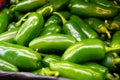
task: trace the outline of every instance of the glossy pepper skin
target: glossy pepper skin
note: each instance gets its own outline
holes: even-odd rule
[[[16,36],[17,32],[18,29],[12,29],[14,30],[7,31],[0,34],[0,41],[10,42],[11,43],[15,43],[14,37]]]
[[[115,16],[115,14],[116,16],[119,11],[119,8],[111,7],[102,6],[102,5],[90,2],[88,2],[76,0],[76,1],[73,2],[69,4],[69,8],[71,13],[79,16],[85,17],[89,17],[104,18],[111,18]]]
[[[51,54],[46,56],[45,56],[42,61],[42,63],[45,67],[49,67],[50,62],[60,62],[61,58],[60,56]]]
[[[63,33],[66,34],[73,36],[77,41],[81,41],[87,38],[86,37],[86,36],[82,31],[78,24],[71,20],[67,21],[60,13],[56,12],[53,13],[57,15],[61,18],[61,19],[63,23],[63,27],[62,30],[63,28]]]
[[[67,61],[77,63],[82,63],[88,61],[94,60],[98,60],[104,58],[105,54],[105,48],[104,44],[101,40],[97,39],[87,39],[82,41],[81,41],[77,43],[76,43],[68,48],[67,49],[64,53],[61,58],[62,61]]]
[[[113,35],[111,39],[110,45],[109,46],[111,47],[120,48],[120,30],[119,30],[117,31],[113,34]],[[118,50],[120,49],[116,50],[116,52],[119,52],[120,50]]]
[[[75,80],[104,80],[104,76],[100,75],[102,74],[91,69],[87,66],[77,64],[68,62],[51,62],[50,65],[50,69],[53,70],[58,71],[60,75],[60,76],[68,78]]]
[[[63,53],[63,51],[64,51],[70,46],[76,42],[75,38],[71,36],[63,34],[52,34],[50,35],[45,35],[38,37],[34,39],[29,43],[29,47],[35,50],[38,49],[39,52],[50,53],[57,53],[55,54],[59,53]]]
[[[10,72],[18,72],[19,71],[17,67],[14,65],[2,59],[0,59],[0,70]]]
[[[40,68],[41,64],[40,65],[41,58],[40,54],[34,51],[33,50],[26,47],[15,44],[10,43],[2,41],[0,41],[0,51],[1,49],[0,54],[0,58],[5,60],[16,66],[21,70],[28,71],[30,71]]]
[[[51,17],[49,17],[47,21],[46,21],[44,26],[46,27],[52,24],[56,24],[54,23],[61,25],[62,22],[60,18],[61,17],[57,17],[59,16],[53,14]],[[64,12],[60,12],[63,16],[65,19],[69,19],[69,18],[71,14],[69,12],[63,11]]]
[[[26,0],[22,1],[16,4],[15,7],[16,12],[17,11],[26,12],[34,10],[46,4],[48,0]]]
[[[77,23],[85,35],[89,38],[98,38],[98,34],[86,23],[85,24],[84,20],[82,20],[79,16],[75,15],[71,15],[70,20],[71,20]]]
[[[63,1],[59,0],[55,0],[57,1],[49,1],[48,4],[47,4],[42,7],[40,7],[40,8],[36,10],[36,12],[43,15],[43,16],[47,16],[51,15],[54,11],[59,11],[63,9],[64,7],[68,5],[69,1],[70,0],[61,0]]]
[[[60,34],[62,31],[61,25],[60,27],[58,24],[52,24],[48,26],[43,28],[43,29],[40,34],[41,35],[39,36],[44,35],[57,34]]]
[[[111,35],[108,29],[106,28],[110,25],[106,22],[103,22],[103,21],[97,18],[87,18],[86,17],[85,22],[89,24],[91,28],[93,28],[96,32],[100,33],[104,33],[108,35],[107,36],[110,40],[111,36]]]
[[[82,65],[84,65],[89,67],[94,70],[99,72],[102,73],[103,77],[104,75],[106,79],[111,80],[115,80],[115,77],[110,73],[108,68],[98,63],[94,62],[87,62]]]
[[[30,41],[34,38],[38,36],[42,28],[44,23],[44,19],[42,15],[35,12],[31,12],[29,15],[27,20],[22,24],[17,33],[15,39],[16,42],[21,45],[27,45],[29,42]]]

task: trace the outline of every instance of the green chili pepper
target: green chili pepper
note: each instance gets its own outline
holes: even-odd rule
[[[73,36],[77,41],[80,41],[86,39],[86,36],[82,31],[78,24],[71,20],[67,21],[60,13],[56,12],[53,13],[57,15],[61,18],[61,19],[63,23],[63,33]]]
[[[0,59],[0,70],[1,70],[9,72],[18,72],[19,71],[17,67],[14,65],[2,59]]]
[[[120,48],[120,31],[116,31],[113,35],[109,46],[111,47]],[[116,52],[119,52],[120,50],[116,50]]]
[[[18,11],[16,11],[14,12],[15,16],[15,20],[18,21],[26,14]]]
[[[69,4],[69,8],[71,13],[77,15],[84,17],[89,17],[104,18],[111,18],[115,16],[115,14],[116,16],[119,11],[119,8],[111,7],[102,6],[102,5],[90,2],[88,2],[76,0],[76,1],[73,2]]]
[[[110,73],[108,68],[95,62],[88,62],[83,64],[83,65],[87,66],[96,71],[103,73],[103,76],[106,76],[106,79],[113,80],[115,80],[115,77]]]
[[[58,34],[62,32],[61,26],[60,26],[57,24],[52,24],[48,26],[43,28],[43,31],[41,31],[40,36],[43,35]]]
[[[68,61],[76,63],[82,63],[87,61],[98,60],[99,60],[105,57],[105,53],[108,52],[113,51],[119,49],[117,48],[113,48],[105,46],[103,41],[99,39],[89,39],[91,38],[84,40],[74,44],[68,48],[67,49],[62,56],[62,61]]]
[[[55,0],[57,1],[52,1],[42,7],[39,8],[36,12],[43,15],[44,16],[48,16],[52,14],[54,10],[55,11],[61,11],[64,7],[68,5],[69,1],[70,0],[61,0],[63,1],[59,0]]]
[[[120,65],[120,58],[117,53],[113,52],[110,52],[105,55],[105,56],[102,60],[102,64],[111,70],[115,70],[113,71],[117,70],[117,66]]]
[[[16,3],[15,10],[17,11],[26,12],[34,10],[46,4],[48,0],[26,0],[22,1],[17,4]]]
[[[60,18],[61,17],[57,17],[59,16],[53,14],[45,23],[44,27],[45,25],[45,27],[50,25],[54,23],[55,25],[55,23],[61,25],[61,21],[62,22]],[[60,12],[63,16],[64,17],[67,19],[69,19],[69,18],[71,14],[69,12],[63,11],[64,12]]]
[[[110,25],[109,29],[112,30],[119,30],[120,28],[120,13],[114,17],[113,20]]]
[[[58,71],[60,75],[60,76],[68,78],[75,80],[104,80],[104,76],[100,73],[91,69],[90,67],[84,65],[74,64],[76,63],[64,62],[51,62],[50,65],[50,69],[53,70]]]
[[[99,33],[103,33],[107,34],[107,35],[110,40],[111,36],[111,35],[107,28],[109,25],[106,21],[104,22],[101,20],[97,18],[87,18],[85,19],[86,23],[87,23],[91,26],[89,27],[92,27],[95,31]]]
[[[34,39],[29,43],[29,47],[35,50],[38,49],[39,52],[50,53],[57,53],[55,54],[59,53],[63,53],[68,47],[76,42],[75,38],[71,36],[63,34],[53,34],[49,35],[44,35]]]
[[[12,30],[16,28],[15,24],[17,23],[13,22],[9,24],[8,27],[7,31],[8,31]]]
[[[12,29],[14,30],[7,31],[0,34],[0,41],[10,42],[11,43],[15,43],[14,37],[16,36],[17,32],[18,29]]]
[[[61,59],[61,57],[57,55],[50,55],[52,54],[45,56],[42,61],[43,66],[48,67],[49,67],[50,62],[59,62]]]
[[[41,58],[40,54],[34,51],[33,50],[26,47],[15,44],[10,43],[2,41],[0,41],[0,58],[5,60],[16,66],[21,70],[28,71],[36,70],[36,69],[40,68],[41,64]]]
[[[15,40],[18,44],[25,45],[27,45],[29,42],[30,41],[34,38],[38,36],[42,28],[44,23],[44,19],[43,16],[35,12],[31,12],[28,17],[28,18],[21,26],[18,31],[16,35]]]
[[[72,15],[70,18],[71,20],[77,23],[83,32],[85,34],[87,34],[85,35],[89,38],[98,38],[98,34],[87,24],[79,17],[75,15]]]

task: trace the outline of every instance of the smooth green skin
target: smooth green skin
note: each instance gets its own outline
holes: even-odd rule
[[[88,66],[92,69],[99,72],[104,73],[104,75],[109,72],[109,69],[106,67],[102,65],[95,62],[87,62],[82,65]]]
[[[15,24],[15,22],[13,22],[9,24],[7,30],[8,31],[12,30],[17,28]]]
[[[76,1],[75,1],[69,4],[69,8],[71,13],[79,16],[86,17],[91,17],[102,18],[106,18],[104,19],[109,18],[111,18],[115,16],[115,14],[116,16],[119,11],[119,9],[114,7],[108,7],[104,6],[94,3],[90,2],[90,3],[84,1],[80,1],[78,0]]]
[[[0,34],[0,41],[10,42],[11,43],[15,43],[14,37],[16,36],[17,32],[18,29],[12,29],[14,30],[7,31]]]
[[[40,34],[41,35],[39,36],[44,35],[57,34],[61,33],[62,31],[61,25],[60,27],[58,24],[54,24],[54,23],[46,27],[44,27]]]
[[[70,21],[71,20],[77,23],[81,29],[84,34],[87,34],[85,35],[89,38],[98,38],[99,37],[97,33],[87,24],[78,16],[77,15],[73,15],[70,17]]]
[[[43,16],[35,12],[31,12],[33,13],[29,13],[31,14],[29,15],[27,20],[21,25],[16,35],[15,40],[18,44],[23,45],[27,45],[31,40],[39,35],[42,29],[44,23],[44,19]]]
[[[44,26],[46,27],[54,23],[55,24],[56,23],[57,24],[61,24],[62,20],[61,22],[60,16],[59,18],[57,15],[53,15],[49,18],[48,19],[47,21],[46,21]],[[69,12],[63,11],[64,12],[60,12],[63,16],[65,19],[69,19],[69,18],[71,14]]]
[[[109,69],[112,70],[116,70],[118,65],[120,64],[120,58],[117,53],[113,52],[109,52],[111,53],[107,53],[104,58],[103,57],[101,64],[102,62],[102,66],[103,65]]]
[[[0,13],[0,33],[2,33],[7,30],[8,25],[9,23],[9,19],[7,15],[8,14]]]
[[[61,59],[61,57],[57,55],[48,55],[44,57],[42,61],[43,66],[48,67],[49,67],[51,61],[52,62],[59,62]]]
[[[15,44],[10,43],[6,42],[0,41],[0,51],[1,49],[0,54],[0,58],[5,60],[16,66],[21,70],[26,71],[30,71],[35,70],[39,68],[40,68],[41,65],[40,60],[41,62],[41,57],[39,53],[36,52],[29,48]]]
[[[68,62],[51,62],[50,64],[50,68],[51,70],[55,70],[59,72],[60,74],[60,76],[68,78],[75,80],[104,80],[104,76],[100,75],[102,74],[91,69],[87,66],[77,64]]]
[[[0,70],[1,70],[9,72],[18,72],[19,71],[17,67],[14,65],[2,59],[0,59]]]
[[[73,36],[77,41],[81,41],[87,38],[86,37],[86,36],[82,31],[78,24],[71,20],[67,21],[64,25],[63,23],[63,33]]]
[[[49,35],[44,35],[34,39],[29,43],[29,47],[35,50],[38,49],[39,52],[50,53],[62,53],[70,46],[76,42],[76,39],[73,37],[68,35],[62,34],[53,34]]]
[[[42,7],[39,8],[39,10],[38,8],[36,12],[43,15],[44,16],[48,16],[52,14],[54,10],[55,11],[60,11],[64,9],[64,7],[68,5],[69,1],[70,0],[61,0],[63,1],[59,0],[55,0],[57,1],[53,1],[48,3]]]
[[[23,1],[19,2],[21,3],[16,4],[15,9],[16,11],[25,12],[31,11],[36,9],[46,4],[48,0],[25,0]]]
[[[116,31],[112,36],[110,44],[111,47],[120,48],[120,31]]]
[[[94,60],[98,60],[104,58],[105,54],[105,48],[104,44],[101,40],[97,39],[89,39],[91,38],[84,40],[77,43],[76,43],[68,48],[67,49],[63,54],[61,58],[62,61],[67,61],[77,63],[82,63],[88,61]]]

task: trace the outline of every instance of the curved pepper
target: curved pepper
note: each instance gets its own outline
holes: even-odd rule
[[[75,80],[104,80],[104,76],[102,75],[100,75],[102,74],[98,72],[93,70],[89,67],[84,65],[74,64],[76,63],[64,62],[51,62],[50,65],[50,69],[53,70],[58,71],[60,75],[60,76],[68,78]]]
[[[102,6],[102,5],[90,2],[88,2],[76,0],[76,1],[73,2],[69,4],[69,8],[71,13],[77,15],[84,17],[89,17],[104,18],[111,18],[115,16],[115,14],[116,16],[119,11],[119,8],[111,7]]]
[[[111,36],[111,35],[107,28],[109,25],[106,21],[104,22],[101,20],[97,18],[87,18],[86,17],[85,22],[89,24],[91,28],[92,27],[96,32],[100,33],[104,33],[108,35],[107,36],[110,40]]]
[[[40,64],[41,58],[40,54],[36,52],[29,48],[15,44],[10,43],[2,41],[0,41],[0,58],[1,58],[5,60],[18,67],[20,70],[29,71],[35,70],[41,67],[41,62]]]
[[[85,39],[86,39],[86,35],[84,34],[78,24],[71,20],[67,21],[60,13],[56,12],[53,13],[57,15],[61,18],[61,19],[63,23],[63,33],[73,36],[77,41],[81,41]]]
[[[18,72],[19,71],[17,67],[14,65],[2,59],[0,59],[0,70],[1,70],[9,72]]]
[[[22,1],[16,4],[15,7],[16,12],[17,11],[26,12],[37,9],[38,8],[46,4],[48,0],[25,0],[23,1]]]
[[[27,20],[22,24],[17,33],[15,39],[15,41],[19,44],[23,45],[27,45],[29,42],[30,41],[34,38],[37,37],[42,29],[44,22],[44,20],[43,16],[35,12],[31,12],[29,15]]]
[[[63,34],[52,34],[50,35],[45,35],[38,37],[34,39],[29,43],[29,47],[35,50],[38,49],[39,52],[50,53],[57,53],[55,54],[59,53],[63,53],[63,51],[64,51],[70,46],[76,42],[75,38],[71,36]]]
[[[104,42],[99,39],[89,39],[91,38],[84,40],[77,43],[76,43],[68,48],[67,49],[62,56],[61,60],[64,61],[68,61],[76,63],[82,63],[87,61],[98,60],[99,60],[105,57],[105,53],[108,52],[113,51],[118,49],[119,48],[114,48],[108,47],[104,45]]]
[[[71,20],[77,23],[85,35],[89,38],[98,38],[98,34],[87,24],[79,17],[75,15],[73,15],[70,17],[70,21]]]

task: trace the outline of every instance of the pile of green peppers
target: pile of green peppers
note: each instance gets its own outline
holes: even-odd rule
[[[10,0],[10,6],[1,10],[0,13],[0,70],[10,72],[21,72],[21,71],[43,76],[49,76],[62,77],[67,78],[71,80],[120,80],[119,75],[120,77],[120,0]]]

